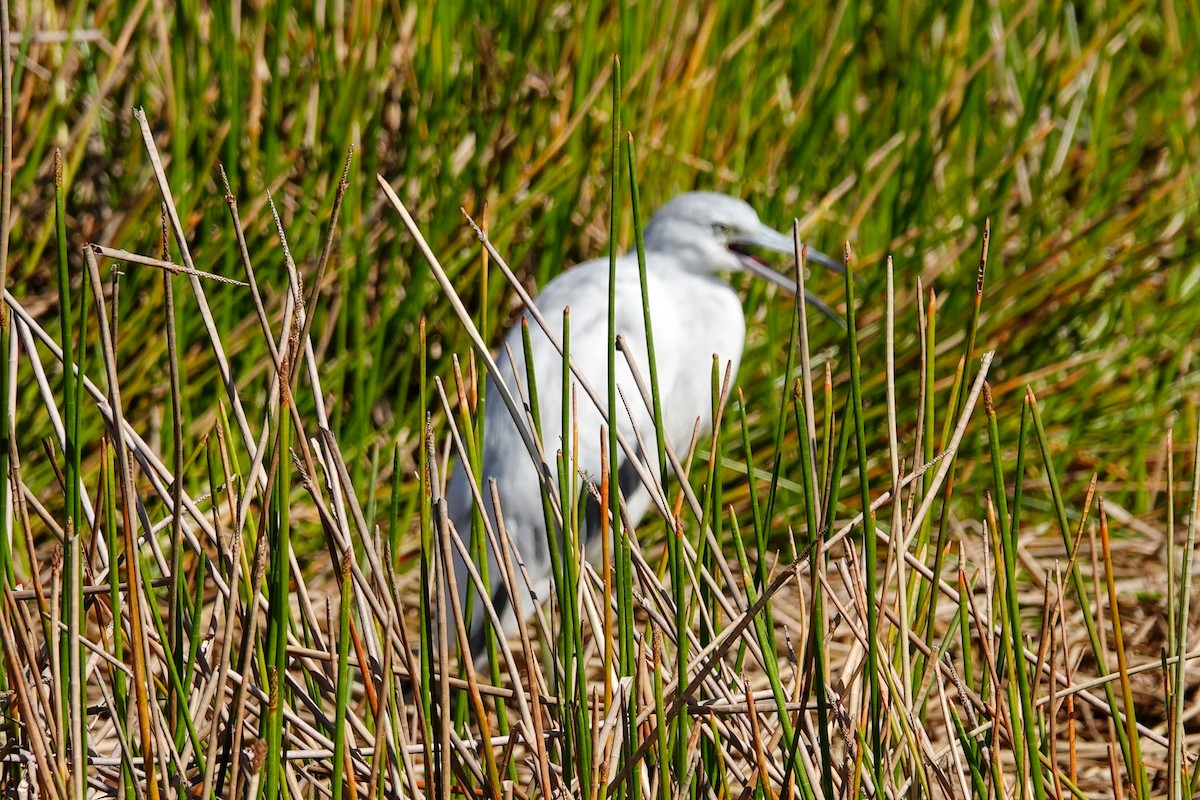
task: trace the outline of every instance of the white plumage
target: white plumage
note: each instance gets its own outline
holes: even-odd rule
[[[674,198],[654,215],[644,230],[647,281],[665,436],[678,451],[687,446],[698,418],[702,436],[711,430],[711,373],[714,354],[737,370],[745,341],[745,322],[740,298],[719,274],[742,270],[753,272],[794,292],[794,284],[749,253],[749,247],[792,254],[793,239],[764,225],[747,202],[722,194],[694,191]],[[493,514],[487,480],[496,480],[506,527],[527,568],[533,587],[518,579],[523,610],[532,610],[531,588],[539,603],[551,597],[551,564],[545,528],[538,467],[531,460],[520,433],[490,376],[487,383],[482,489],[488,514]],[[570,268],[544,286],[534,303],[561,342],[563,309],[570,306],[570,357],[601,397],[607,397],[609,260],[601,257]],[[562,357],[533,318],[528,319],[540,412],[542,448],[550,465],[562,444]],[[616,326],[644,381],[650,380],[636,251],[619,257],[616,267]],[[634,424],[650,452],[641,453],[651,473],[657,474],[653,414],[643,401],[623,356],[617,356],[616,380],[629,406],[619,408],[614,419],[629,442],[635,442]],[[602,416],[584,391],[578,391],[576,422],[579,434],[577,458],[580,473],[600,481]],[[509,330],[496,360],[515,397],[529,394],[520,322]],[[469,542],[473,504],[468,482],[460,464],[451,477],[447,493],[450,518],[463,541]],[[651,496],[628,464],[618,463],[619,482],[631,520],[638,520],[652,504]],[[509,636],[516,631],[516,621],[495,554],[488,549],[492,600]],[[475,658],[481,657],[482,614],[476,602],[470,633]],[[460,598],[465,598],[469,581],[464,563],[456,557],[455,572]],[[839,270],[839,264],[810,248],[809,259]],[[809,294],[809,301],[828,311],[826,307]],[[512,382],[514,374],[521,383],[519,394]]]

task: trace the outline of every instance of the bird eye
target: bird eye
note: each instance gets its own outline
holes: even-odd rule
[[[721,223],[714,223],[712,226],[712,230],[715,236],[722,238],[727,238],[732,231],[729,225]]]

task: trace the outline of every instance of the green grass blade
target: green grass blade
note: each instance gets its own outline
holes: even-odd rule
[[[350,627],[353,593],[350,566],[353,553],[347,550],[342,556],[340,575],[339,631],[337,643],[337,674],[333,747],[332,780],[331,788],[333,800],[341,800],[343,793],[346,747],[346,720],[349,710],[351,685],[349,663]]]
[[[1172,655],[1179,660],[1175,666],[1172,694],[1173,701],[1170,718],[1172,730],[1170,759],[1173,797],[1182,798],[1186,796],[1182,789],[1189,783],[1183,758],[1184,738],[1184,696],[1186,671],[1182,658],[1186,648],[1192,584],[1193,579],[1192,570],[1197,531],[1197,520],[1200,515],[1200,435],[1196,439],[1192,462],[1192,484],[1190,493],[1188,523],[1179,581],[1177,621],[1178,629],[1174,634],[1174,651]],[[1172,495],[1168,500],[1168,505],[1173,508],[1175,499]],[[1193,770],[1193,780],[1200,771]]]
[[[1073,552],[1072,534],[1067,519],[1065,504],[1059,484],[1049,443],[1032,388],[1027,388],[1027,401],[1032,417],[1050,489],[1051,499],[1065,547],[1068,552]],[[1092,653],[1101,673],[1108,673],[1108,667],[1104,649],[1101,645],[1094,615],[1082,574],[1076,562],[1071,561],[1070,576],[1079,604]],[[1134,774],[1137,768],[1132,759],[1129,741],[1123,726],[1116,724],[1114,728],[1124,761],[1130,774]],[[1119,706],[1111,682],[1105,682],[1103,689],[1113,720],[1119,719]]]
[[[1045,800],[1044,774],[1035,761],[1039,748],[1036,720],[1033,710],[1028,669],[1023,653],[1024,647],[1017,582],[1016,552],[1018,545],[1016,527],[1009,524],[1006,495],[1007,489],[1003,474],[1000,436],[996,411],[990,385],[984,382],[984,402],[987,419],[997,519],[997,535],[1001,544],[1003,564],[1005,612],[1001,615],[1006,622],[1006,633],[1008,637],[1005,642],[1009,672],[1015,674],[1020,705],[1020,717],[1012,710],[1013,730],[1022,730],[1024,742],[1015,742],[1014,752],[1019,770],[1022,774],[1021,787],[1024,795],[1027,780],[1031,782],[1036,800]]]
[[[882,764],[884,755],[881,726],[881,706],[882,698],[879,680],[879,654],[877,592],[877,544],[874,513],[870,511],[871,500],[868,473],[867,441],[865,431],[858,345],[858,334],[855,321],[854,296],[855,280],[852,260],[848,244],[845,253],[845,272],[848,357],[850,373],[850,398],[853,411],[859,468],[859,481],[861,504],[864,516],[864,554],[866,586],[868,654],[867,690],[869,694],[869,722],[871,747],[875,765]]]

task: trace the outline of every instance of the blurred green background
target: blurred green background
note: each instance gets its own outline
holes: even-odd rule
[[[165,7],[146,0],[59,4],[15,0],[14,218],[8,287],[52,331],[58,302],[52,279],[54,147],[66,155],[71,244],[90,241],[155,255],[160,233],[159,196],[132,109],[143,106],[157,139],[197,268],[243,277],[217,164],[229,172],[260,284],[278,328],[286,276],[266,197],[275,197],[299,269],[312,279],[346,152],[355,147],[335,253],[312,327],[334,431],[361,481],[378,458],[380,493],[397,445],[402,469],[411,473],[422,429],[417,383],[420,360],[444,377],[469,343],[375,181],[378,172],[397,187],[493,345],[514,313],[515,295],[495,269],[483,285],[478,246],[458,209],[489,217],[492,239],[531,289],[572,263],[607,251],[612,58],[619,53],[625,78],[623,125],[636,139],[643,207],[651,209],[682,190],[707,187],[743,196],[780,230],[799,218],[805,240],[832,254],[849,240],[865,283],[859,293],[865,387],[874,416],[883,412],[883,258],[894,256],[897,282],[897,362],[902,440],[912,440],[918,380],[917,285],[937,292],[939,409],[944,408],[973,300],[983,220],[992,219],[992,242],[978,348],[999,350],[991,375],[1001,422],[1013,442],[1025,383],[1037,390],[1072,496],[1099,469],[1104,493],[1140,514],[1151,509],[1166,424],[1196,398],[1195,335],[1200,318],[1199,219],[1200,8],[1193,2],[843,2],[831,4],[646,2],[590,3],[178,2]],[[127,413],[154,443],[169,411],[161,279],[155,271],[128,265],[120,293],[120,360]],[[751,331],[742,370],[755,450],[772,442],[783,387],[790,309],[788,300],[741,278]],[[266,400],[269,363],[246,290],[209,284],[205,286],[255,432]],[[180,282],[180,334],[189,453],[212,427],[223,395],[190,291]],[[37,441],[51,432],[48,415],[22,361],[17,425],[26,481],[53,506],[54,474]],[[811,321],[819,365],[831,359],[839,406],[846,372],[841,331],[819,315]],[[745,502],[740,435],[730,435],[727,501]],[[837,277],[813,274],[812,287],[836,307],[844,297]],[[962,452],[968,477],[985,440],[974,430]],[[84,411],[85,442],[100,437],[100,416]],[[429,347],[423,354],[415,336],[421,315],[428,317]],[[799,496],[783,492],[777,514],[788,515]],[[75,245],[70,256],[77,289],[83,262]],[[407,481],[402,507],[412,509],[416,484]],[[1183,448],[1195,433],[1192,423],[1175,435]],[[93,347],[87,371],[102,373]],[[631,243],[627,212],[620,246]]]

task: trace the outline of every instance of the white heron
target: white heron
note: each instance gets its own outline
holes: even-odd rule
[[[752,249],[794,254],[793,238],[764,225],[748,202],[712,191],[680,194],[659,209],[644,228],[644,252],[665,438],[678,450],[688,445],[698,418],[702,436],[710,432],[712,415],[711,373],[714,354],[736,372],[744,348],[745,322],[741,300],[720,274],[745,270],[795,292],[795,282],[771,269]],[[481,486],[487,513],[494,516],[487,480],[495,479],[506,528],[527,569],[532,587],[517,575],[523,608],[550,598],[553,577],[541,497],[540,469],[532,460],[491,376],[487,380]],[[598,258],[567,269],[544,287],[534,302],[560,342],[564,307],[570,307],[570,359],[603,397],[608,380],[609,258]],[[550,464],[562,444],[563,358],[534,319],[528,320],[540,413],[542,447]],[[642,377],[648,381],[649,371],[637,255],[633,250],[616,260],[615,325]],[[653,413],[642,401],[627,363],[618,357],[615,378],[629,406],[613,415],[622,433],[633,443],[635,425],[651,451],[655,440]],[[601,472],[601,413],[582,391],[576,409],[578,471],[597,479]],[[459,464],[446,490],[450,518],[463,542],[469,541],[473,503],[466,472]],[[521,397],[512,384],[514,374],[527,397],[527,380],[520,321],[509,330],[496,362],[514,397]],[[640,519],[653,499],[628,462],[617,464],[618,483],[631,520]],[[495,553],[488,547],[490,598],[510,637],[518,624]],[[469,636],[475,659],[482,657],[483,614],[476,605]],[[455,555],[455,574],[460,598],[465,598],[470,581],[463,560]],[[809,248],[808,259],[841,272],[841,264]],[[651,474],[657,474],[657,453],[642,453]],[[832,315],[827,307],[810,294],[807,300]],[[592,556],[600,549],[585,539]]]

